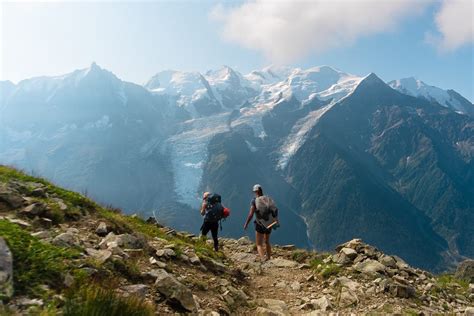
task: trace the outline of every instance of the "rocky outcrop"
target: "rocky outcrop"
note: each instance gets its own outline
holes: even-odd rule
[[[474,283],[474,260],[466,260],[461,263],[460,264],[457,268],[455,275],[456,278],[464,280],[470,283]]]
[[[13,293],[13,259],[12,254],[9,248],[4,239],[0,237],[0,301],[3,299],[8,299],[12,297]]]
[[[158,269],[156,272],[156,277],[155,286],[158,291],[163,295],[172,303],[178,304],[190,313],[196,311],[196,303],[190,290],[176,279],[176,278],[162,269]]]

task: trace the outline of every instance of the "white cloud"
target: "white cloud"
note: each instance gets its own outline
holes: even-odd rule
[[[429,40],[437,45],[442,51],[452,51],[466,44],[474,42],[474,5],[472,0],[444,0],[440,8],[435,17],[435,20],[440,36],[429,35]]]
[[[407,16],[419,13],[433,0],[309,0],[303,1],[249,0],[242,5],[228,8],[218,5],[210,15],[224,23],[223,34],[224,38],[242,45],[248,48],[261,51],[274,62],[289,62],[313,52],[321,52],[336,47],[349,45],[361,37],[384,32],[391,31]]]

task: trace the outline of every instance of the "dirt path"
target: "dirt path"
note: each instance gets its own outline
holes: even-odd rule
[[[291,259],[293,251],[289,250],[285,250],[279,247],[274,247],[274,252],[271,260],[264,263],[259,262],[253,243],[242,239],[238,241],[226,241],[228,247],[224,247],[224,252],[229,259],[233,262],[233,265],[245,271],[248,275],[246,282],[246,291],[257,305],[249,307],[246,311],[250,314],[255,314],[257,306],[271,307],[272,310],[279,310],[280,306],[273,306],[281,304],[275,301],[283,301],[285,306],[281,306],[282,311],[284,311],[297,314],[298,308],[306,302],[316,298],[321,294],[321,290],[322,282],[314,278],[313,272],[307,265],[303,265]]]

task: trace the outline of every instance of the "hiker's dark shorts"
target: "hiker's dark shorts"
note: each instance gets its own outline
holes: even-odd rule
[[[265,227],[256,222],[254,222],[255,226],[256,233],[257,232],[263,234],[270,234],[272,230]]]

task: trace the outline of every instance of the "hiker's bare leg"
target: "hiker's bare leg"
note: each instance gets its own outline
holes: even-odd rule
[[[264,234],[264,239],[266,250],[266,260],[270,260],[271,258],[271,249],[270,238],[270,234]]]
[[[257,251],[259,255],[261,260],[263,260],[265,259],[265,255],[263,245],[263,241],[264,237],[262,233],[256,232],[256,241]]]

